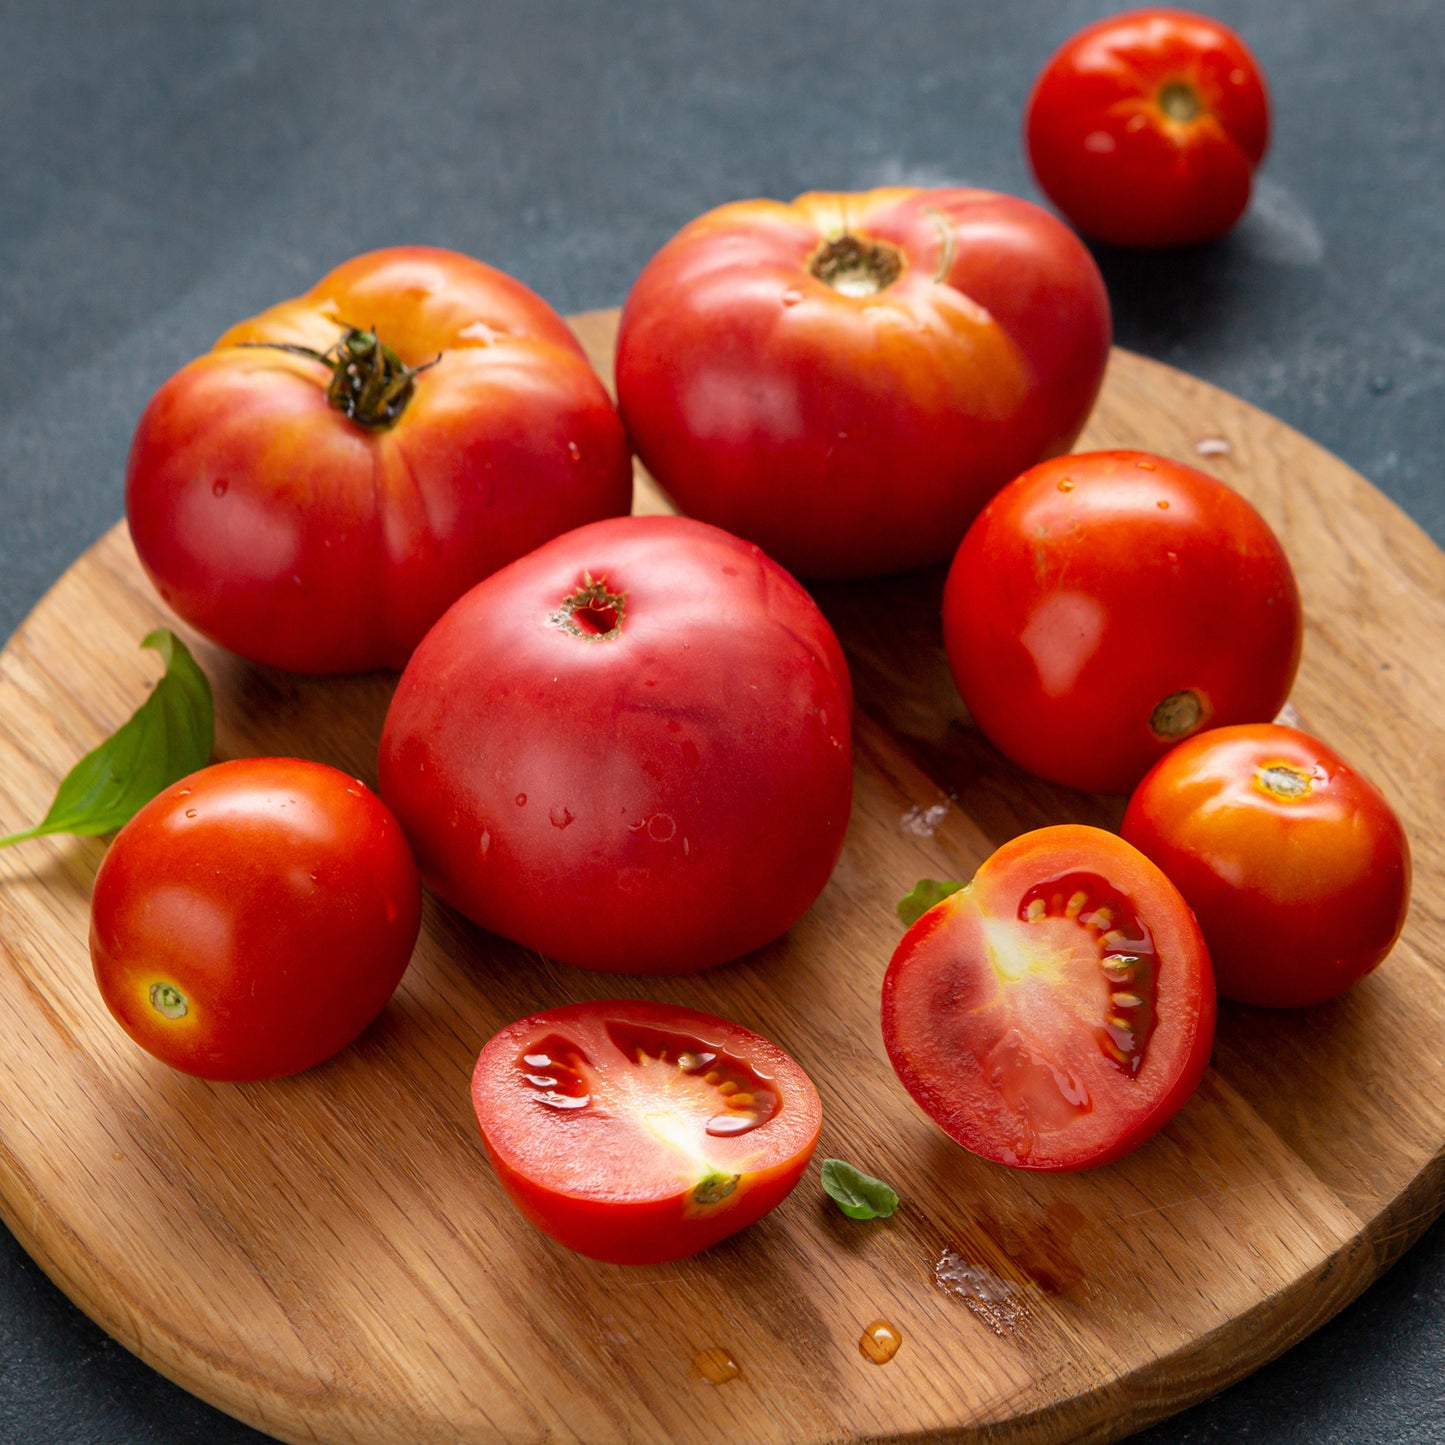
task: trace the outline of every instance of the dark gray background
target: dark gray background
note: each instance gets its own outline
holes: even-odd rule
[[[1072,30],[1112,8],[1095,0],[706,1],[674,6],[634,0],[483,0],[409,4],[162,0],[101,4],[0,0],[0,636],[8,635],[68,563],[122,515],[121,475],[131,430],[149,393],[232,322],[307,287],[343,258],[378,245],[420,240],[466,250],[523,279],[564,312],[618,304],[646,258],[685,220],[728,199],[890,183],[972,183],[1038,198],[1019,143],[1020,111],[1036,68]],[[1117,341],[1226,386],[1334,450],[1445,541],[1445,494],[1437,473],[1445,395],[1445,122],[1440,83],[1445,7],[1430,0],[1229,0],[1211,11],[1240,29],[1268,72],[1276,108],[1274,140],[1249,214],[1224,242],[1177,254],[1097,253],[1114,299]],[[1138,1438],[1150,1445],[1256,1440],[1321,1445],[1411,1445],[1445,1438],[1445,1233],[1439,1225],[1361,1300],[1269,1368]],[[0,1228],[0,1441],[22,1445],[222,1445],[263,1439],[156,1377],[79,1315]]]

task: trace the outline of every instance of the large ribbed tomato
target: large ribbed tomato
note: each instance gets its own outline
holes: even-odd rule
[[[470,257],[435,248],[407,247],[372,252],[343,264],[307,292],[227,331],[212,351],[185,366],[161,387],[142,414],[132,445],[125,488],[129,527],[141,561],[167,603],[208,637],[252,660],[306,673],[402,666],[427,627],[470,585],[543,541],[577,524],[629,510],[631,496],[630,450],[606,391],[560,316],[522,284]]]
[[[873,576],[944,559],[990,494],[1023,468],[1071,447],[1093,406],[1107,360],[1112,326],[1105,287],[1087,250],[1061,222],[1027,201],[982,190],[890,188],[855,195],[810,193],[789,204],[760,200],[725,205],[691,222],[648,263],[625,301],[619,331],[616,371],[619,406],[639,455],[680,509],[749,538],[799,576]]]

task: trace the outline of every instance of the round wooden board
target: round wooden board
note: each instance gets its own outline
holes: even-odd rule
[[[1119,352],[1082,446],[1135,445],[1207,466],[1252,498],[1279,531],[1296,566],[1310,624],[1294,705],[1300,719],[1373,776],[1399,808],[1416,847],[1415,903],[1392,958],[1343,1001],[1300,1013],[1223,1008],[1213,1064],[1197,1096],[1162,1134],[1117,1165],[1075,1176],[1037,1177],[982,1163],[955,1147],[918,1113],[891,1075],[877,1029],[878,983],[900,930],[892,907],[918,876],[961,877],[1017,831],[1061,820],[1117,825],[1122,801],[1071,794],[1013,771],[968,727],[942,661],[936,616],[941,571],[815,591],[845,641],[857,688],[855,813],[842,859],[824,895],[788,938],[738,963],[688,978],[645,980],[575,972],[489,936],[429,899],[421,945],[395,1001],[358,1044],[318,1070],[266,1086],[215,1086],[174,1074],[136,1050],[103,1011],[87,963],[87,901],[104,841],[48,838],[0,852],[0,1214],[66,1294],[127,1347],[197,1395],[288,1442],[814,1442],[914,1437],[1046,1442],[1114,1439],[1212,1392],[1285,1348],[1359,1294],[1442,1210],[1445,1083],[1442,893],[1445,751],[1445,558],[1408,519],[1343,464],[1265,414],[1163,366]],[[672,1267],[604,1267],[561,1250],[520,1222],[489,1170],[471,1114],[467,1084],[477,1049],[504,1022],[571,999],[624,994],[674,1000],[735,1018],[779,1041],[811,1071],[825,1102],[821,1146],[895,1182],[906,1202],[889,1223],[854,1224],[824,1201],[814,1172],[773,1216],[707,1253]],[[69,569],[0,657],[0,832],[40,818],[68,765],[130,715],[155,674],[140,637],[165,622],[189,642],[217,692],[218,756],[285,752],[337,763],[369,783],[391,675],[308,681],[252,667],[202,642],[161,607],[119,525]],[[615,312],[575,319],[599,371],[610,377]],[[894,1360],[880,1367],[859,1352],[860,1334],[881,1318],[903,1336]],[[735,1360],[737,1376],[718,1386],[696,1363],[711,1350]],[[639,508],[663,505],[639,477]]]

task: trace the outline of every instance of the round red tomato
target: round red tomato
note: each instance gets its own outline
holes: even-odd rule
[[[447,605],[479,579],[564,529],[630,509],[632,483],[629,445],[608,395],[566,325],[546,303],[515,280],[469,257],[436,248],[410,247],[370,252],[343,265],[304,294],[237,326],[162,386],[141,417],[131,448],[125,489],[129,528],[144,569],[175,611],[216,642],[252,660],[310,674],[399,666]]]
[[[430,887],[477,923],[558,960],[588,968],[634,973],[683,972],[734,958],[785,933],[821,892],[840,851],[851,804],[851,689],[844,657],[831,628],[804,589],[756,547],[697,520],[649,515],[597,522],[550,542],[472,589],[427,635],[402,676],[383,727],[379,788],[405,827]]]
[[[1130,797],[1121,833],[1169,874],[1193,909],[1209,945],[1220,996],[1246,1003],[1284,1007],[1315,1004],[1343,993],[1384,960],[1404,927],[1411,885],[1411,856],[1404,828],[1379,789],[1323,742],[1295,728],[1268,724],[1217,729],[1182,743],[1158,762]]]
[[[1110,17],[1079,31],[1055,53],[1036,80],[1026,108],[1025,141],[1035,176],[1047,196],[1082,232],[1098,240],[1125,246],[1160,247],[1202,242],[1229,231],[1247,206],[1254,172],[1266,153],[1270,107],[1261,68],[1239,37],[1217,20],[1182,10],[1150,8]]]
[[[500,1181],[528,1221],[566,1247],[614,1264],[660,1263],[693,1254],[758,1220],[786,1197],[809,1164],[822,1122],[819,1096],[804,1070],[775,1044],[735,1023],[686,1008],[632,1000],[606,1000],[555,1008],[507,1026],[486,1044],[476,1064],[471,1091],[484,1142]]]
[[[138,1044],[176,1069],[215,1080],[259,1080],[299,1072],[328,1058],[352,1041],[384,1008],[407,967],[421,924],[421,884],[409,847],[390,811],[363,784],[332,767],[292,758],[246,758],[209,766],[160,792],[117,833],[97,873],[91,901],[90,951],[100,992],[113,1015]]]
[[[754,201],[726,205],[691,222],[649,262],[626,299],[619,330],[616,373],[620,410],[641,459],[680,509],[745,536],[800,576],[880,575],[947,558],[986,497],[1022,468],[1071,447],[1093,406],[1106,364],[1112,330],[1107,295],[1093,259],[1068,229],[1040,208],[1012,197],[971,189],[894,189],[852,195],[811,193],[792,202]]]
[[[1273,718],[1289,694],[1301,652],[1304,620],[1293,572],[1279,541],[1259,513],[1231,487],[1202,471],[1144,452],[1112,451],[1073,455],[1040,464],[1001,490],[968,531],[948,574],[943,603],[944,646],[953,677],[980,730],[1011,760],[1037,775],[1082,790],[1126,793],[1166,750],[1187,735],[1211,726]]]
[[[1120,837],[1095,828],[1066,824],[1030,832],[1002,846],[982,864],[972,881],[921,915],[900,941],[884,978],[882,1033],[891,1064],[911,1096],[953,1139],[983,1158],[1031,1170],[1068,1170],[1111,1162],[1156,1133],[1193,1094],[1207,1066],[1217,1010],[1209,954],[1188,906],[1161,871]]]

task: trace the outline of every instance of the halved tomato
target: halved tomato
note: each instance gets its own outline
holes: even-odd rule
[[[789,1194],[811,1159],[821,1123],[821,1102],[806,1072],[777,1045],[735,1023],[686,1008],[642,1001],[608,1000],[567,1005],[531,1016],[504,1028],[484,1046],[474,1071],[472,1095],[485,1146],[499,1178],[527,1220],[570,1249],[612,1263],[659,1263],[696,1253],[761,1218]]]
[[[997,1162],[1035,1170],[1072,1170],[1115,1160],[1159,1130],[1193,1094],[1208,1064],[1216,1013],[1213,977],[1205,942],[1186,903],[1159,868],[1116,835],[1090,826],[1062,825],[1030,832],[1007,843],[982,864],[972,881],[922,914],[899,942],[884,980],[882,1034],[892,1066],[918,1105],[967,1150]]]

